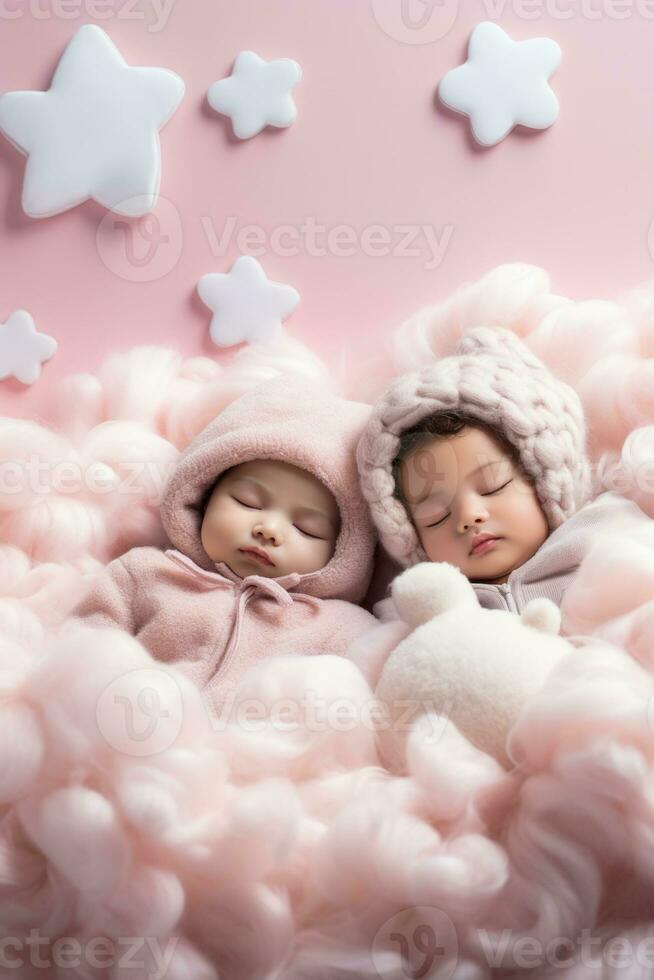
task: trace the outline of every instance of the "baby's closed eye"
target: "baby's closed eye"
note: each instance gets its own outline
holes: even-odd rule
[[[481,494],[481,496],[488,496],[496,494],[502,490],[512,482],[513,477],[501,485],[491,490]],[[429,524],[423,525],[424,529],[430,529],[434,527],[442,525],[451,516],[450,512],[438,520]]]

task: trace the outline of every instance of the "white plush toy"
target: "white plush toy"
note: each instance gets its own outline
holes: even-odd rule
[[[507,769],[513,765],[506,752],[506,737],[525,702],[541,688],[550,672],[574,647],[559,634],[561,619],[558,607],[546,598],[533,599],[520,614],[482,608],[468,579],[453,564],[425,562],[414,566],[396,578],[391,591],[399,616],[413,631],[391,652],[380,674],[374,695],[385,704],[385,723],[380,732],[380,747],[386,763],[395,769],[403,769],[406,736],[416,718],[427,713],[450,719],[472,744],[496,758]]]

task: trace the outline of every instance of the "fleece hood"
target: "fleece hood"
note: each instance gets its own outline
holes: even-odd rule
[[[364,596],[372,574],[375,533],[359,484],[355,454],[356,446],[370,415],[370,406],[344,399],[318,388],[317,384],[300,378],[281,376],[260,384],[236,400],[200,432],[183,453],[165,488],[160,512],[164,529],[172,545],[202,568],[215,571],[216,565],[204,549],[200,535],[203,515],[209,492],[220,475],[231,467],[258,459],[277,460],[291,464],[312,474],[331,492],[338,505],[341,523],[334,554],[326,566],[319,571],[299,576],[298,588],[304,593],[323,599],[338,598],[358,603]]]

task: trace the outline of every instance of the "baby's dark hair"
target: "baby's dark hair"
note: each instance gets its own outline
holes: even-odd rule
[[[518,451],[497,428],[472,416],[452,410],[442,410],[427,416],[415,425],[401,434],[399,447],[392,464],[392,473],[394,481],[394,496],[406,507],[406,503],[401,486],[401,469],[403,461],[416,449],[436,438],[447,438],[456,434],[469,427],[481,429],[500,443],[515,465],[522,471],[523,469]]]

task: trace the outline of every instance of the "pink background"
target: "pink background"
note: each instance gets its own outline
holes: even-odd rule
[[[123,0],[66,0],[65,4],[0,0],[0,89],[46,89],[66,44],[83,23],[96,22],[106,30],[129,64],[168,67],[186,82],[186,96],[162,132],[162,195],[155,213],[159,234],[168,237],[145,263],[148,235],[158,230],[148,218],[130,229],[92,202],[49,219],[27,219],[19,205],[25,158],[0,136],[0,323],[16,308],[29,309],[39,330],[57,338],[60,349],[31,388],[11,379],[0,383],[0,412],[45,421],[52,417],[57,380],[75,370],[94,371],[107,353],[141,344],[168,344],[185,355],[225,356],[208,338],[210,314],[194,293],[203,273],[226,271],[240,252],[236,231],[257,224],[267,235],[283,224],[296,228],[295,254],[285,255],[269,241],[259,259],[270,279],[293,285],[301,294],[300,306],[286,323],[287,330],[335,365],[362,363],[406,316],[502,262],[519,260],[541,265],[551,273],[554,290],[574,298],[611,297],[654,275],[647,234],[654,212],[654,3],[643,0],[534,0],[526,3],[479,0],[428,6],[420,0],[408,0],[411,18],[425,17],[425,27],[402,27],[401,0],[178,0],[159,23],[156,4]],[[434,98],[439,77],[464,59],[470,30],[484,19],[493,19],[517,40],[546,34],[561,44],[564,61],[551,80],[562,107],[558,122],[544,133],[515,132],[493,149],[476,149],[465,118],[438,108]],[[267,130],[247,142],[234,139],[229,122],[206,107],[207,87],[230,72],[235,56],[247,48],[265,58],[292,57],[301,64],[304,77],[294,91],[299,120],[287,130]],[[307,217],[325,228],[350,225],[358,241],[351,256],[306,254],[310,243],[299,231]],[[397,255],[402,226],[431,225],[438,239],[451,228],[441,263],[428,269],[431,255],[422,233],[413,241],[414,256]],[[387,255],[375,255],[361,245],[364,229],[380,225],[388,229]],[[237,226],[222,255],[212,253],[230,215]]]

